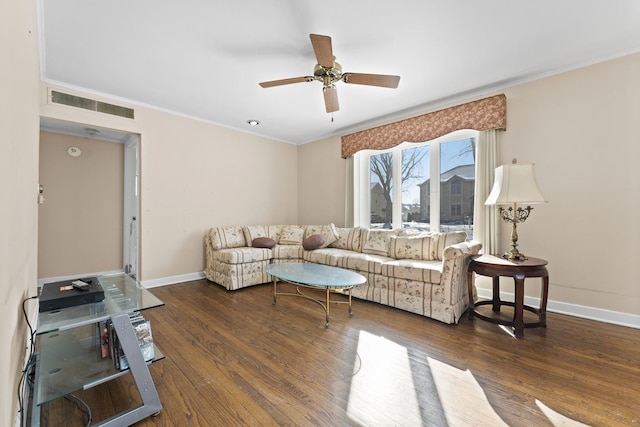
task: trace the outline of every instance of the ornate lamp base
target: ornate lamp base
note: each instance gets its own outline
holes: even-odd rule
[[[520,261],[525,260],[528,258],[526,256],[518,251],[517,248],[513,247],[510,251],[503,253],[503,257],[510,260],[515,260]]]
[[[512,246],[511,250],[503,254],[503,257],[510,260],[526,260],[527,258],[524,254],[520,253],[517,247],[518,236],[517,231],[517,223],[525,221],[533,208],[530,205],[525,208],[518,207],[514,202],[513,207],[505,208],[499,207],[499,213],[504,221],[512,224],[512,229],[511,236]]]

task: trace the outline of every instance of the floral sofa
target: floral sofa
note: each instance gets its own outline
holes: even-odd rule
[[[367,282],[353,289],[351,294],[355,297],[390,306],[435,319],[449,324],[458,322],[463,313],[468,307],[468,290],[466,282],[466,270],[472,255],[477,255],[481,247],[479,242],[467,242],[464,231],[409,235],[403,230],[385,230],[357,228],[336,228],[333,224],[325,225],[278,225],[215,227],[210,229],[205,237],[206,261],[205,275],[210,280],[230,290],[271,282],[271,276],[264,272],[264,266],[270,263],[287,262],[309,262],[339,267],[358,272],[367,278]]]

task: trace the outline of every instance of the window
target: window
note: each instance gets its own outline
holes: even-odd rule
[[[451,194],[454,195],[459,195],[461,192],[461,181],[458,179],[456,179],[451,182],[451,188],[450,186]]]
[[[356,154],[354,163],[355,225],[374,228],[411,228],[424,231],[466,230],[470,240],[472,236],[475,176],[475,145],[478,133],[474,131],[458,131],[435,140],[423,143],[405,143],[386,151],[365,150]]]

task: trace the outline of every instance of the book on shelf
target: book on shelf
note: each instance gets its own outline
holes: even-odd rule
[[[147,362],[153,360],[154,356],[154,348],[151,330],[151,325],[150,321],[143,318],[143,317],[139,315],[131,319],[132,325],[141,351],[144,359]],[[119,350],[119,356],[120,370],[126,370],[129,366],[126,356],[120,345]]]
[[[110,346],[109,321],[102,321],[98,323],[98,332],[100,339],[99,351],[100,353],[101,359],[111,358]]]
[[[123,350],[119,339],[112,321],[110,320],[100,324],[100,356],[102,359],[109,358],[113,359],[114,367],[118,370],[125,370],[129,368],[129,364]],[[151,323],[138,313],[134,313],[130,315],[131,323],[145,362],[151,361],[154,357],[154,347],[151,329]]]

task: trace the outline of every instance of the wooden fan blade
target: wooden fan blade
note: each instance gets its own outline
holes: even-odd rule
[[[260,86],[264,88],[268,88],[270,87],[291,84],[305,82],[309,82],[314,80],[314,78],[309,76],[301,77],[283,79],[259,83]]]
[[[332,68],[334,65],[334,59],[332,49],[332,44],[331,39],[329,36],[310,34],[310,37],[314,52],[317,60],[320,65],[325,68]]]
[[[360,73],[344,73],[342,78],[345,83],[357,84],[393,88],[397,88],[399,83],[400,77],[392,75],[366,74]]]
[[[326,112],[329,113],[339,110],[339,104],[337,94],[337,90],[335,86],[331,85],[332,86],[327,86],[323,88],[324,97],[326,109]]]

